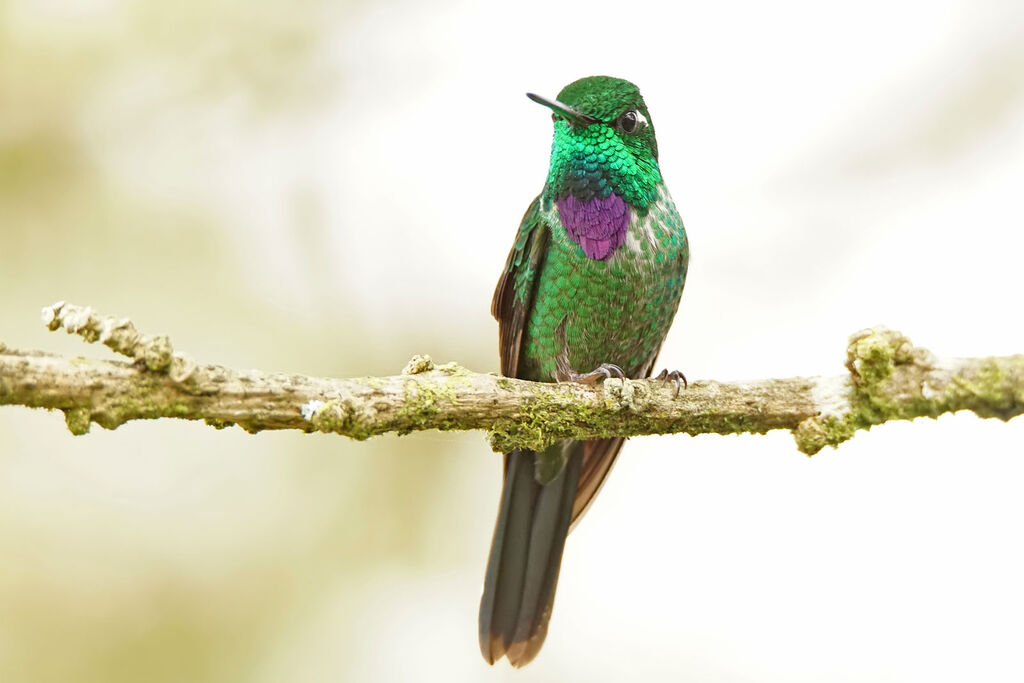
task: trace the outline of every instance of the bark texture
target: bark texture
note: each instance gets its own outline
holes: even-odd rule
[[[168,337],[141,335],[128,319],[98,315],[89,308],[60,303],[43,309],[43,323],[102,343],[131,360],[107,361],[10,350],[0,343],[0,403],[62,411],[73,434],[86,434],[93,422],[110,430],[130,420],[166,418],[202,420],[217,428],[237,425],[250,432],[273,429],[331,432],[360,439],[390,432],[403,434],[419,430],[488,430],[494,450],[505,452],[519,446],[538,450],[560,439],[675,433],[701,434],[763,433],[773,429],[793,430],[799,450],[811,455],[877,423],[965,410],[1005,420],[1024,412],[1024,355],[940,360],[896,331],[880,328],[859,331],[848,340],[846,374],[826,377],[775,379],[740,382],[696,381],[677,393],[671,381],[610,379],[598,386],[538,383],[470,371],[453,363],[436,364],[427,356],[414,357],[399,376],[333,379],[237,370],[199,363],[173,350]]]

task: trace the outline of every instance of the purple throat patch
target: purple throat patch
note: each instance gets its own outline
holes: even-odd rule
[[[573,241],[580,245],[588,258],[596,260],[604,260],[610,257],[624,242],[630,218],[628,206],[618,195],[612,193],[606,198],[595,198],[582,202],[570,194],[556,201],[561,221],[569,236]]]

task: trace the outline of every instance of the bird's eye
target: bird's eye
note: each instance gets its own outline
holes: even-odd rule
[[[647,121],[643,114],[637,110],[631,109],[623,113],[617,120],[618,127],[623,131],[629,134],[634,134],[639,132],[647,125]]]

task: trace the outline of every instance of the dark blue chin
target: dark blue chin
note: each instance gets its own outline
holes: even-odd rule
[[[563,197],[570,195],[582,202],[588,202],[594,199],[604,199],[611,195],[613,189],[611,180],[601,168],[591,169],[578,167],[570,169],[563,180],[558,196]]]

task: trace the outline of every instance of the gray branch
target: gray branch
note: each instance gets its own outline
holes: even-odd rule
[[[517,446],[538,449],[561,439],[677,433],[700,434],[762,433],[775,429],[792,429],[801,452],[812,454],[850,438],[856,431],[884,422],[968,410],[980,416],[1007,420],[1024,412],[1024,355],[940,360],[896,331],[879,328],[858,332],[848,341],[846,374],[828,377],[775,379],[725,383],[699,380],[677,394],[672,382],[608,379],[601,385],[539,383],[470,371],[453,363],[435,364],[426,356],[416,356],[398,376],[333,379],[237,370],[215,365],[202,365],[173,350],[168,337],[141,335],[129,320],[97,315],[93,310],[60,302],[42,310],[44,323],[52,330],[62,328],[91,342],[99,341],[130,361],[106,361],[11,350],[0,344],[0,405],[17,405],[63,411],[69,431],[84,435],[93,422],[110,430],[130,420],[165,418],[201,420],[217,428],[237,425],[250,432],[279,428],[336,433],[360,440],[390,432],[402,434],[420,430],[488,430],[493,449],[504,452]]]

